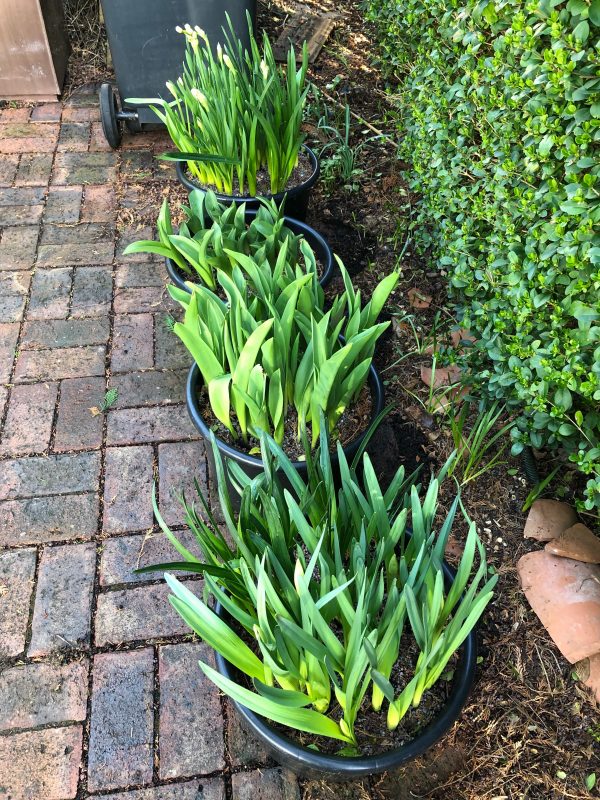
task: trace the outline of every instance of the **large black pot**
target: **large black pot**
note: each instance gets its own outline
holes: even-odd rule
[[[195,426],[205,441],[210,480],[213,486],[217,485],[214,457],[210,436],[211,432],[201,414],[198,401],[198,394],[202,384],[202,377],[198,366],[194,362],[188,374],[186,390],[186,399],[188,412]],[[263,463],[261,459],[241,451],[217,437],[216,442],[224,463],[228,460],[235,461],[251,479],[263,472]],[[375,368],[371,365],[368,376],[368,383],[372,396],[372,419],[378,416],[384,408],[384,390],[383,383]],[[362,444],[366,431],[343,449],[346,457],[350,463]],[[239,509],[239,496],[231,484],[227,474],[227,486],[233,507]],[[302,461],[294,461],[293,466],[303,480],[307,478],[307,464]],[[334,452],[331,457],[334,474],[337,469],[337,456]],[[280,473],[284,485],[289,489],[286,477]]]
[[[317,260],[324,268],[319,282],[323,289],[330,283],[334,273],[334,262],[333,253],[326,240],[313,228],[304,222],[285,216],[285,225],[296,235],[302,235],[314,251]],[[187,275],[170,258],[165,258],[166,268],[171,281],[179,288],[191,294],[191,290],[185,281],[194,279]],[[246,210],[245,218],[248,225],[258,214],[256,209]]]
[[[234,705],[242,718],[245,727],[257,737],[263,746],[278,763],[300,776],[315,779],[324,779],[336,781],[347,781],[398,769],[407,762],[421,755],[446,734],[458,717],[470,693],[475,677],[477,658],[477,634],[474,628],[459,650],[459,660],[454,671],[452,687],[446,703],[435,719],[428,725],[411,741],[397,748],[375,756],[346,757],[323,753],[301,746],[273,727],[267,720],[235,701]],[[217,669],[222,675],[238,683],[241,677],[237,669],[216,652]],[[443,561],[445,583],[448,587],[456,572]],[[218,602],[215,611],[221,616],[225,613]]]
[[[303,144],[303,150],[308,154],[313,168],[310,177],[303,183],[287,191],[273,195],[265,195],[265,199],[274,199],[279,206],[285,198],[285,215],[304,222],[306,218],[311,190],[318,178],[320,171],[319,161],[314,152],[307,146]],[[254,196],[232,196],[216,193],[217,199],[222,203],[229,205],[233,203],[240,205],[245,203],[247,209],[258,209],[261,200]],[[203,189],[188,177],[186,170],[186,162],[177,161],[176,166],[176,171],[179,182],[189,191]]]

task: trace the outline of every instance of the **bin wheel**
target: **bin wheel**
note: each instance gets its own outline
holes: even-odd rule
[[[118,111],[118,106],[116,94],[112,85],[107,83],[102,83],[99,94],[101,118],[102,126],[105,137],[111,148],[115,149],[119,147],[122,136],[121,125],[117,117]]]

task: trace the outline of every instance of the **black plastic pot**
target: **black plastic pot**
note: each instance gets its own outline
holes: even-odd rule
[[[308,146],[302,145],[303,149],[309,156],[313,170],[309,178],[303,183],[287,191],[273,195],[265,195],[265,199],[274,199],[279,206],[285,198],[285,215],[301,221],[306,219],[310,195],[313,186],[319,177],[320,169],[318,158]],[[246,204],[247,209],[258,209],[260,202],[258,198],[253,196],[232,196],[216,193],[216,197],[220,202],[229,205],[233,202],[237,205]],[[188,191],[197,190],[203,190],[200,186],[192,181],[186,173],[186,162],[178,162],[176,164],[176,171],[179,181],[185,186]]]
[[[334,262],[333,253],[326,240],[313,228],[304,222],[285,216],[285,225],[296,235],[302,235],[314,251],[317,260],[324,268],[319,282],[323,289],[330,283],[334,273]],[[184,291],[192,293],[185,281],[191,278],[180,269],[173,260],[166,257],[165,261],[168,274],[173,284]],[[258,213],[256,209],[247,210],[245,215],[246,223],[250,223]]]
[[[326,779],[332,781],[347,781],[398,769],[407,762],[421,755],[446,734],[458,717],[470,693],[475,677],[477,657],[477,634],[474,628],[459,650],[459,660],[454,672],[451,692],[443,708],[436,718],[411,741],[393,750],[386,751],[377,756],[345,757],[323,753],[301,746],[276,729],[266,720],[237,702],[233,701],[235,708],[242,718],[245,727],[257,737],[263,746],[278,763],[300,776],[315,779]],[[239,683],[240,677],[238,670],[216,652],[217,669],[224,676]],[[447,586],[455,574],[454,570],[444,562],[443,567]],[[215,612],[221,616],[224,612],[218,603]]]
[[[198,401],[198,394],[202,384],[202,377],[198,366],[194,363],[190,369],[187,380],[186,393],[187,409],[193,423],[202,436],[205,442],[211,484],[216,487],[216,472],[209,428],[206,424],[201,414]],[[224,463],[228,460],[235,461],[251,479],[263,472],[263,463],[261,459],[241,451],[217,437],[216,442]],[[384,390],[383,383],[375,368],[371,365],[368,377],[368,384],[372,394],[372,420],[384,409]],[[366,431],[344,448],[344,453],[350,463],[358,450],[365,436]],[[227,477],[227,487],[234,508],[239,508],[239,496]],[[304,461],[294,461],[293,466],[300,476],[305,480],[307,475],[307,467]],[[334,472],[337,468],[337,455],[332,453],[331,459]],[[286,478],[280,473],[284,485],[289,489],[289,485]]]

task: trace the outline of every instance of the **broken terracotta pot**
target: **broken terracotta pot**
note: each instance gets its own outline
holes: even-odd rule
[[[600,539],[591,530],[581,523],[577,523],[564,531],[555,539],[546,544],[545,550],[554,555],[569,558],[591,564],[600,564]]]
[[[579,678],[594,694],[600,704],[600,652],[594,655],[581,661],[576,664],[576,671]]]
[[[434,372],[433,368],[422,366],[420,371],[421,379],[427,386],[436,388],[453,385],[460,381],[461,373],[461,369],[456,365],[451,365],[447,367],[436,367]]]
[[[541,541],[547,541],[557,538],[561,533],[575,524],[579,520],[573,508],[567,504],[555,500],[537,499],[532,505],[527,518],[524,530],[524,538],[531,538]]]
[[[522,588],[532,608],[565,658],[573,663],[597,654],[600,650],[600,567],[569,559],[554,556],[544,550],[525,554],[516,565]]]
[[[411,307],[418,309],[426,309],[430,307],[432,301],[432,297],[423,293],[418,289],[413,287],[408,290],[407,295]]]

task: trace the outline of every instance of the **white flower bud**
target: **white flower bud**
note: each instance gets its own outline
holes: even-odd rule
[[[187,34],[193,33],[193,30],[190,24],[186,22],[185,26],[185,30]]]
[[[182,27],[178,25],[175,29],[177,33],[183,33],[184,31]]]
[[[269,71],[268,67],[266,63],[263,58],[260,63],[260,69],[264,80],[266,81],[268,77]]]
[[[227,53],[226,52],[223,56],[223,62],[233,73],[235,70],[235,68],[231,59]]]
[[[172,81],[167,81],[166,83],[166,87],[173,96],[177,96],[177,93],[176,88]]]
[[[216,48],[218,60],[221,62],[223,61],[223,51],[222,47],[220,43],[218,43]]]
[[[205,94],[195,87],[194,86],[191,90],[192,97],[198,101],[203,108],[208,109],[208,102]]]

